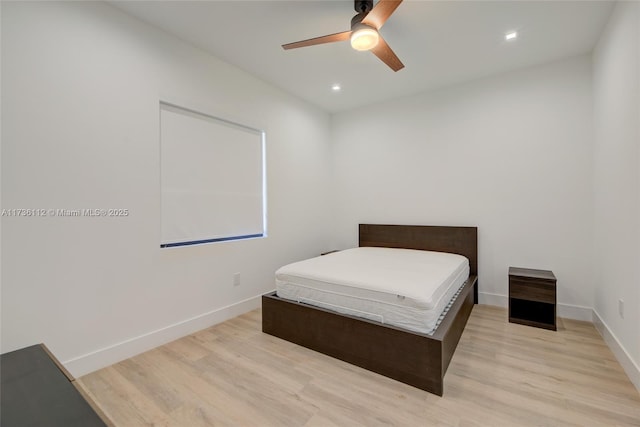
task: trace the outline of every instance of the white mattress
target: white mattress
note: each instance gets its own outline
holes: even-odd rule
[[[426,334],[431,334],[437,326],[441,314],[469,276],[469,260],[464,256],[446,253],[415,250],[371,247],[361,247],[336,252],[287,265],[276,271],[276,289],[279,297],[313,305]]]

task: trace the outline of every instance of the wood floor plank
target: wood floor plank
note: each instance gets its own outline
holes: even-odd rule
[[[100,402],[95,402],[116,426],[129,426],[133,427],[144,426],[171,426],[171,421],[169,416],[152,402],[145,394],[140,392],[134,385],[121,375],[112,367],[108,367],[76,381],[95,400],[100,395]]]
[[[640,395],[591,323],[558,318],[558,332],[508,323],[506,309],[479,305],[474,309],[446,374],[444,396],[440,397],[268,335],[261,333],[261,310],[256,310],[80,378],[78,382],[116,426],[298,426],[303,427],[370,426],[436,426],[459,427],[514,426],[640,426]]]

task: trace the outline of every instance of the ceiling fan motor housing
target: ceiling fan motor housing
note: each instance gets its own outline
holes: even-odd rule
[[[365,17],[367,13],[357,13],[351,20],[351,30],[354,31],[356,26],[358,26]]]
[[[373,7],[373,0],[354,0],[354,10],[360,14],[365,14],[369,12]]]

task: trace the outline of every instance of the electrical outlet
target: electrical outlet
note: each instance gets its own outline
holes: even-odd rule
[[[240,281],[240,273],[235,273],[233,276],[233,286],[239,286],[241,282]]]
[[[621,318],[624,318],[624,301],[621,299],[619,299],[618,304],[618,308],[619,314]]]

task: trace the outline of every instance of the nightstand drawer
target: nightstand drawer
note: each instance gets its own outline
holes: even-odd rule
[[[549,283],[523,280],[511,277],[509,285],[509,294],[511,298],[518,298],[541,302],[556,303],[556,291],[554,283]]]

